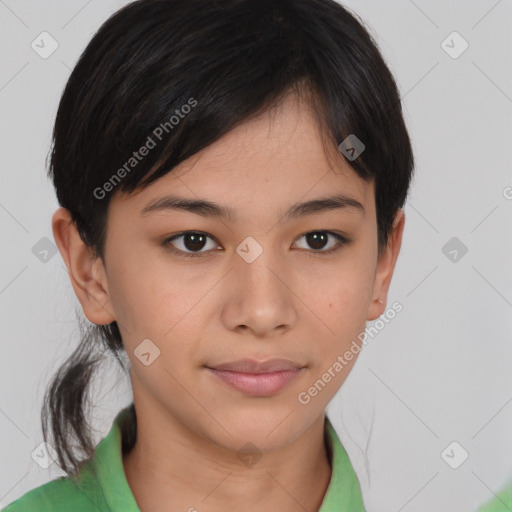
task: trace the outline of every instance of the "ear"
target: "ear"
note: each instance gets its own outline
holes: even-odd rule
[[[66,265],[74,291],[88,320],[95,324],[102,325],[109,324],[115,321],[110,302],[105,269],[101,258],[94,255],[94,251],[83,242],[68,210],[64,208],[59,208],[52,217],[52,225],[53,235],[61,255]]]
[[[402,238],[405,222],[405,215],[402,209],[398,209],[393,224],[392,230],[389,236],[387,246],[379,257],[374,280],[373,291],[373,296],[368,310],[367,321],[375,320],[383,314],[386,308],[387,296],[395,266],[401,246]],[[378,301],[382,299],[382,304]]]

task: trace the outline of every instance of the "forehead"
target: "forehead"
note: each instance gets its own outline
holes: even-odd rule
[[[140,212],[152,201],[168,193],[191,199],[206,199],[226,205],[238,212],[249,208],[248,215],[275,214],[277,207],[281,211],[290,204],[315,198],[341,194],[355,199],[363,204],[367,213],[372,212],[374,200],[374,183],[362,180],[335,149],[328,147],[309,104],[302,102],[294,95],[290,95],[274,109],[240,125],[209,146],[191,157],[145,189],[130,195],[116,194],[111,202],[122,208],[129,203],[131,209]]]

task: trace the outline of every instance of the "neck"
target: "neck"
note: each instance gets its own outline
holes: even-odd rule
[[[184,425],[166,415],[151,415],[145,411],[137,416],[137,439],[132,450],[123,456],[123,464],[127,480],[141,511],[166,512],[177,510],[219,512],[238,507],[246,512],[283,509],[292,512],[318,512],[331,478],[330,455],[325,444],[324,432],[324,415],[321,416],[296,439],[285,447],[261,454],[261,458],[253,465],[241,464],[237,454],[221,447],[207,439],[192,432]]]

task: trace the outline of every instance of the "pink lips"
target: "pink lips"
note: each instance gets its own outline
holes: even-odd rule
[[[272,359],[261,362],[249,359],[245,359],[216,365],[213,367],[206,367],[207,369],[226,383],[247,395],[260,397],[273,395],[282,389],[299,374],[304,367],[297,363],[286,359]]]

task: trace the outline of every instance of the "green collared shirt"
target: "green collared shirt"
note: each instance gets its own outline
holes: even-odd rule
[[[140,512],[125,475],[122,460],[120,423],[126,418],[128,407],[118,413],[107,436],[99,443],[92,458],[83,466],[76,483],[66,476],[55,479],[28,492],[6,507],[3,512]],[[330,447],[332,466],[331,480],[320,508],[318,512],[365,512],[359,482],[347,454],[327,416],[326,415],[325,426]]]

